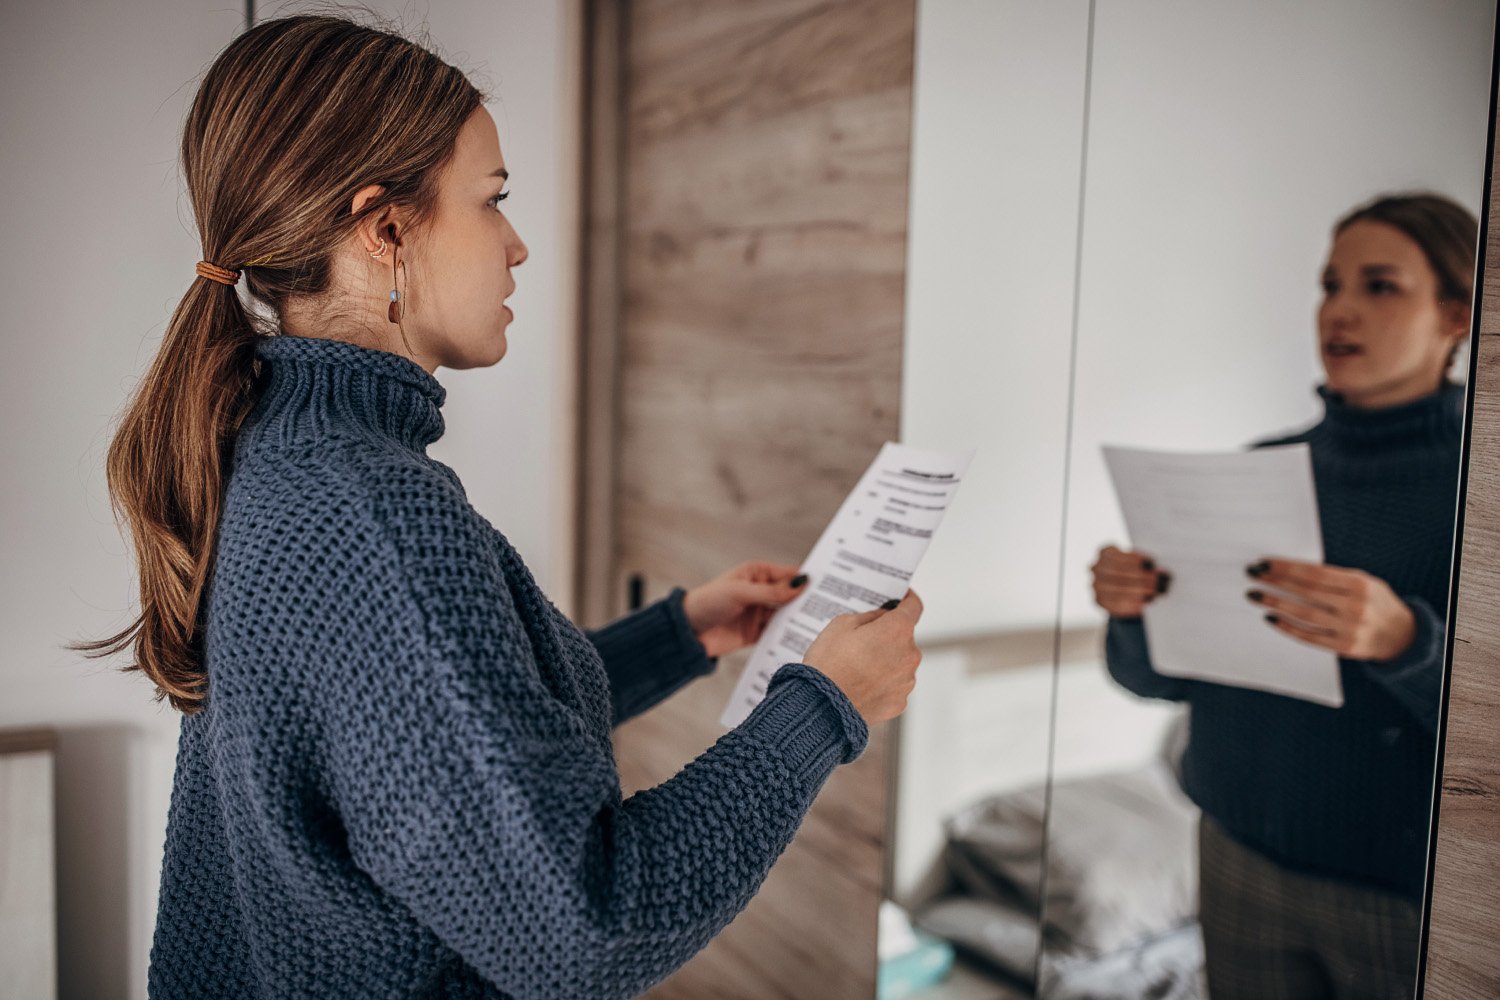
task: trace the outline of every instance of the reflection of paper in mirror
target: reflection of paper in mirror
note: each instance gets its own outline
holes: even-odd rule
[[[1336,707],[1344,702],[1337,655],[1282,634],[1264,620],[1264,611],[1244,595],[1256,585],[1245,567],[1267,557],[1322,563],[1324,558],[1309,447],[1298,444],[1229,453],[1175,453],[1104,446],[1103,450],[1134,550],[1147,553],[1172,576],[1169,593],[1147,604],[1143,617],[1153,667],[1161,674],[1265,690]]]
[[[737,726],[764,697],[771,677],[785,663],[798,662],[829,620],[843,613],[867,611],[906,594],[908,585],[974,454],[974,449],[960,452],[935,451],[887,442],[848,496],[800,568],[811,578],[805,591],[771,617],[720,720],[725,727]]]

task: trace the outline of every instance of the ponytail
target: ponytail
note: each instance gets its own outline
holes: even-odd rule
[[[133,646],[135,662],[123,669],[142,671],[155,684],[157,701],[167,697],[175,708],[189,715],[202,707],[208,685],[201,650],[203,594],[207,584],[235,435],[255,400],[257,333],[234,287],[199,276],[182,299],[169,324],[159,352],[132,399],[107,454],[107,478],[114,512],[127,523],[140,569],[140,613],[126,629],[105,639],[69,644],[69,648],[98,658]]]

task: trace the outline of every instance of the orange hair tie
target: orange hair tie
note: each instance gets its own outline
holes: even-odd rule
[[[232,286],[237,284],[241,273],[241,269],[231,269],[222,267],[207,261],[199,261],[195,268],[198,275],[208,279]],[[278,256],[278,252],[272,252],[245,264],[244,267],[256,266],[268,263]]]
[[[237,285],[241,271],[224,268],[210,262],[200,260],[196,266],[196,272],[199,276],[231,286]]]

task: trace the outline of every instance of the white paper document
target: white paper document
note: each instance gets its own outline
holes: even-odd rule
[[[1148,553],[1171,578],[1168,594],[1147,603],[1143,616],[1153,666],[1160,674],[1270,691],[1334,707],[1343,705],[1343,688],[1336,654],[1282,634],[1264,619],[1265,609],[1246,598],[1248,589],[1275,590],[1247,575],[1246,567],[1268,557],[1320,563],[1324,558],[1310,452],[1306,443],[1228,453],[1175,453],[1105,446],[1103,450],[1134,550]]]
[[[870,611],[892,598],[902,597],[974,454],[974,449],[960,452],[933,451],[889,442],[884,445],[800,567],[810,578],[805,590],[771,617],[720,720],[725,727],[738,726],[764,697],[771,677],[784,663],[798,662],[829,620],[843,613]]]

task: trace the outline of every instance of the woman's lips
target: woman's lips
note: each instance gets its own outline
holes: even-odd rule
[[[1335,343],[1324,344],[1323,352],[1326,356],[1333,359],[1343,359],[1357,356],[1363,353],[1363,348],[1358,345],[1346,343]]]

